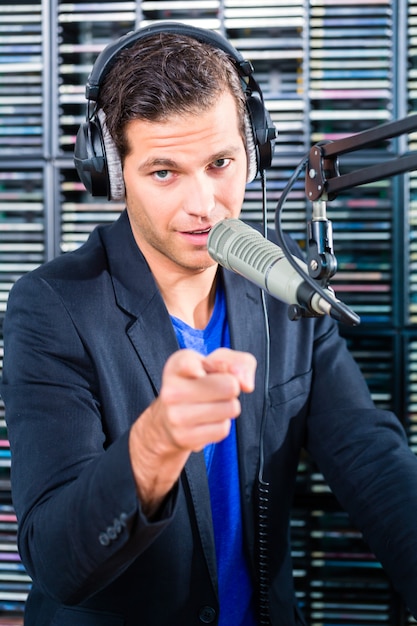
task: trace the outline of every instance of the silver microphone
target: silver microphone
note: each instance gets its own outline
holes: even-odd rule
[[[227,219],[218,223],[211,229],[208,239],[208,251],[212,259],[224,267],[241,275],[263,289],[272,296],[290,305],[297,305],[307,309],[312,315],[319,315],[328,314],[339,319],[340,315],[335,315],[331,305],[307,283],[286,258],[282,249],[262,236],[259,232],[238,219]],[[307,272],[307,265],[296,257],[292,258]],[[325,287],[326,293],[336,302],[333,291]]]

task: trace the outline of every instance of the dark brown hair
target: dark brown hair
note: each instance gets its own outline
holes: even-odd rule
[[[240,122],[240,128],[243,140],[246,146],[245,125],[245,97],[240,77],[231,60],[224,51],[186,36],[168,33],[161,33],[136,42],[133,46],[122,50],[106,76],[100,91],[98,105],[106,114],[106,125],[119,153],[122,163],[128,151],[124,130],[128,122],[137,119],[157,122],[173,115],[196,114],[211,107],[222,93],[229,91],[235,99]]]

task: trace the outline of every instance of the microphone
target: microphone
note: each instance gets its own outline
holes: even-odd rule
[[[302,314],[300,308],[308,311],[311,316],[329,315],[338,320],[342,320],[350,324],[359,324],[359,318],[342,303],[336,299],[332,289],[321,287],[329,298],[330,302],[321,296],[314,287],[310,286],[291,264],[280,247],[268,240],[259,232],[238,219],[227,219],[217,223],[210,231],[208,239],[208,250],[210,257],[224,267],[241,275],[261,288],[274,297],[290,305],[289,315],[291,319],[298,319]],[[303,271],[307,272],[307,265],[294,255],[293,258]]]

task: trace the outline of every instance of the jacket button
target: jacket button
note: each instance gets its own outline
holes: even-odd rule
[[[99,536],[99,541],[101,545],[106,547],[107,546],[110,544],[110,539],[106,532],[101,532]]]
[[[213,607],[207,606],[205,606],[200,609],[199,613],[199,617],[200,621],[206,624],[209,624],[215,621],[216,617],[216,611]]]
[[[107,535],[111,541],[117,538],[117,532],[114,526],[110,526],[106,529],[107,531]]]

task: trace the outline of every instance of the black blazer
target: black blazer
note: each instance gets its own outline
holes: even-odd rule
[[[178,347],[170,319],[150,271],[132,235],[125,211],[114,225],[97,228],[84,246],[47,264],[17,281],[10,295],[6,317],[3,392],[12,454],[12,486],[14,503],[19,521],[19,546],[22,559],[34,583],[26,606],[26,626],[187,626],[217,623],[219,613],[215,555],[208,491],[203,453],[193,454],[157,521],[147,521],[138,502],[128,454],[128,433],[130,425],[158,394],[164,362]],[[266,401],[265,472],[270,484],[270,605],[273,626],[301,625],[293,588],[289,539],[289,518],[300,451],[303,446],[312,454],[336,494],[361,530],[416,615],[417,606],[417,462],[395,417],[374,407],[366,387],[333,322],[327,317],[290,322],[285,304],[267,297],[271,340],[269,389],[265,400],[265,325],[259,289],[238,275],[221,269],[225,287],[232,347],[253,353],[257,359],[256,391],[242,396],[242,415],[237,419],[241,490],[247,553],[254,572],[255,540],[254,495],[258,468],[261,415]]]

